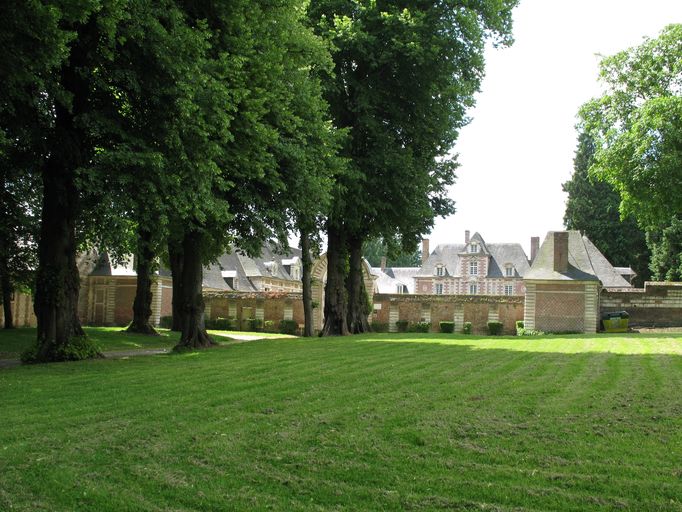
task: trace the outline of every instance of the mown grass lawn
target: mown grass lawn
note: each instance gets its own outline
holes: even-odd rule
[[[446,337],[441,335],[380,334],[345,338],[274,340],[238,344],[197,353],[20,367],[0,371],[0,510],[464,510],[682,510],[682,337],[622,336],[523,338]]]
[[[124,351],[141,349],[172,348],[177,344],[180,334],[172,332],[167,329],[157,329],[161,336],[149,336],[125,333],[121,327],[83,327],[87,334],[98,345],[102,351]],[[21,328],[10,330],[0,329],[0,359],[7,359],[18,358],[22,352],[34,344],[36,339],[36,328]],[[287,337],[286,335],[270,333],[253,333],[237,331],[208,331],[220,343],[230,342],[233,336],[253,335],[264,338],[277,337]]]

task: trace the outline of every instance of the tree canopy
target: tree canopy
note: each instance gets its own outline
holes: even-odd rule
[[[637,282],[642,283],[649,279],[649,250],[647,246],[645,233],[640,229],[632,216],[621,219],[620,208],[620,195],[609,184],[589,175],[588,170],[592,164],[595,150],[593,141],[589,135],[581,132],[574,161],[574,172],[571,178],[561,186],[568,194],[564,222],[567,229],[579,230],[588,236],[610,262],[616,266],[631,266],[637,274]]]
[[[621,195],[621,212],[634,216],[643,227],[663,229],[670,225],[671,217],[682,215],[682,197],[679,193],[682,173],[682,24],[667,26],[656,39],[647,39],[640,45],[602,59],[600,66],[600,79],[606,88],[603,95],[586,103],[580,110],[582,128],[593,138],[595,145],[594,161],[590,168],[592,174],[610,183]]]

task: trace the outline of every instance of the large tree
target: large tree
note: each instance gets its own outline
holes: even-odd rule
[[[492,39],[496,45],[511,43],[511,12],[516,0],[467,2],[457,1],[429,1],[313,0],[310,5],[309,16],[318,33],[329,40],[334,47],[334,77],[325,82],[325,93],[336,125],[348,131],[348,138],[341,154],[349,159],[349,171],[337,181],[326,225],[328,238],[328,269],[324,308],[325,318],[324,335],[366,331],[369,301],[362,277],[362,246],[366,239],[378,237],[396,239],[407,249],[414,247],[423,234],[431,228],[435,216],[453,213],[453,204],[447,197],[446,189],[454,180],[455,158],[449,153],[466,118],[465,113],[480,85],[484,67],[483,53],[486,40]]]
[[[668,228],[673,218],[682,216],[682,196],[679,192],[682,173],[682,24],[667,26],[656,39],[645,39],[641,45],[602,59],[600,66],[600,78],[606,90],[603,95],[586,103],[580,111],[583,128],[595,141],[594,162],[590,168],[591,173],[608,182],[619,192],[622,200],[621,212],[633,215],[644,228],[658,230]]]
[[[645,233],[639,228],[635,219],[631,215],[621,219],[620,208],[621,198],[617,191],[609,184],[589,175],[588,170],[592,164],[595,150],[593,141],[587,133],[580,133],[574,163],[574,172],[571,178],[561,186],[568,194],[564,222],[567,229],[579,230],[586,234],[614,266],[631,266],[637,274],[636,282],[641,283],[649,279],[649,253]]]

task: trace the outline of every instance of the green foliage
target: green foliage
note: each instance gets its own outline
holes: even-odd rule
[[[48,357],[41,357],[39,345],[34,345],[24,351],[21,355],[21,361],[26,364],[38,363],[48,361],[75,361],[103,357],[99,345],[86,336],[75,336],[70,339],[68,343],[58,346],[53,354],[49,354]]]
[[[271,332],[276,332],[275,325],[275,321],[271,320],[265,320],[263,323],[263,328],[264,332],[268,332],[273,333]]]
[[[398,320],[397,322],[396,320],[396,325],[398,332],[407,332],[408,328],[409,322],[405,320]]]
[[[430,331],[431,326],[430,322],[419,321],[421,322],[415,322],[410,324],[408,330],[408,332],[426,333]]]
[[[682,222],[678,216],[670,218],[670,224],[662,229],[651,229],[647,234],[647,242],[651,250],[651,260],[650,267],[653,279],[661,281],[678,281],[682,280]]]
[[[503,326],[502,322],[497,321],[487,322],[488,331],[489,335],[493,335],[493,336],[502,334]]]
[[[595,148],[593,140],[587,133],[581,133],[574,161],[574,172],[570,180],[562,185],[563,190],[568,193],[564,222],[567,229],[578,230],[585,234],[614,266],[631,266],[637,274],[636,280],[640,284],[649,279],[649,252],[645,235],[630,214],[622,220],[619,208],[621,200],[620,195],[609,183],[597,180],[595,176],[589,174],[588,169],[593,165]]]
[[[518,336],[522,336],[524,331],[524,321],[522,320],[517,320],[515,323],[516,332]]]
[[[421,265],[421,253],[416,247],[410,251],[404,251],[397,247],[389,247],[388,244],[379,238],[366,240],[363,245],[363,257],[368,260],[369,264],[373,267],[380,267],[382,257],[387,257],[387,267],[416,267]]]
[[[281,320],[280,323],[280,332],[284,334],[294,335],[298,334],[298,323],[293,320]]]
[[[682,197],[679,193],[679,184],[682,179],[682,123],[678,122],[682,115],[682,97],[680,93],[680,77],[682,73],[682,23],[667,26],[656,39],[647,39],[640,45],[603,59],[600,65],[600,78],[606,89],[605,94],[585,104],[580,111],[583,129],[594,139],[596,150],[590,172],[610,183],[621,195],[621,213],[634,215],[641,227],[662,229],[670,225],[671,218],[682,215]]]
[[[462,333],[465,334],[469,335],[472,334],[472,323],[470,322],[464,322],[462,330]]]
[[[389,324],[384,322],[372,322],[371,327],[373,332],[380,333],[385,333],[389,331]]]
[[[206,328],[214,330],[224,330],[228,331],[230,330],[234,330],[236,327],[235,319],[231,318],[219,317],[212,320],[206,320]]]
[[[454,333],[455,325],[455,323],[451,321],[443,321],[439,322],[440,332],[445,333]]]
[[[254,332],[258,332],[262,330],[263,325],[263,321],[261,319],[255,318],[250,318],[246,319],[246,324],[247,328],[246,330]]]

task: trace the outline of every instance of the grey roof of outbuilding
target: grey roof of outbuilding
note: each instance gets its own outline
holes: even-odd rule
[[[205,287],[223,290],[234,290],[225,281],[222,276],[223,269],[236,272],[234,282],[236,291],[257,291],[250,279],[258,277],[272,277],[283,280],[294,281],[293,277],[285,270],[281,260],[301,257],[301,250],[297,248],[291,248],[287,254],[278,254],[274,247],[270,245],[264,245],[260,256],[252,258],[239,252],[234,246],[231,251],[220,256],[216,262],[204,267],[204,277],[202,285]],[[274,260],[277,264],[276,272],[272,274],[265,264]]]
[[[408,293],[415,294],[415,284],[414,277],[419,271],[420,267],[388,267],[383,270],[378,267],[372,267],[371,270],[372,275],[376,276],[375,286],[379,293],[397,293],[398,285],[403,285],[407,287]]]
[[[554,261],[554,236],[556,232],[549,232],[539,250],[536,258],[530,270],[526,275],[524,279],[533,280],[555,280],[600,281],[604,287],[632,287],[629,283],[621,276],[587,237],[581,235],[580,231],[568,231],[568,270],[564,273],[556,272],[553,267]]]
[[[475,233],[469,241],[479,241],[483,253],[488,252],[491,257],[487,277],[505,277],[504,268],[506,264],[512,264],[515,270],[515,277],[524,277],[530,268],[528,259],[521,245],[517,243],[485,243],[479,234]],[[416,277],[432,277],[435,273],[436,266],[440,264],[444,265],[447,276],[459,276],[460,261],[460,255],[464,253],[467,244],[441,244],[436,247],[423,265]]]

